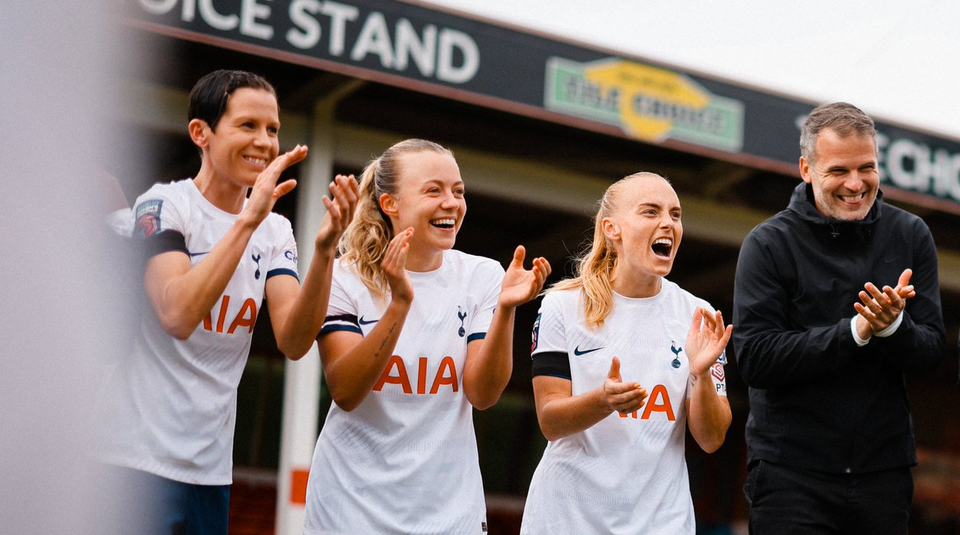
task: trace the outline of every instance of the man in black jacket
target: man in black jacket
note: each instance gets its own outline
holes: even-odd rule
[[[752,534],[906,534],[913,487],[910,469],[917,461],[903,373],[934,368],[946,347],[940,301],[936,251],[930,231],[920,218],[885,203],[879,185],[876,133],[872,119],[851,104],[837,103],[814,108],[802,127],[800,169],[803,182],[795,189],[788,208],[756,227],[747,237],[740,252],[735,284],[733,340],[740,371],[749,388],[751,410],[746,427],[749,473],[745,491],[750,507],[750,528]]]

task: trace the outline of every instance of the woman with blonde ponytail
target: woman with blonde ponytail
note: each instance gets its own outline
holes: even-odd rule
[[[534,259],[532,269],[523,269],[525,250],[519,245],[506,272],[496,261],[453,250],[466,210],[465,189],[452,152],[430,141],[412,139],[398,143],[367,165],[361,176],[360,197],[354,219],[341,238],[339,262],[335,263],[328,314],[318,340],[327,383],[334,402],[319,437],[308,484],[305,529],[307,535],[402,533],[426,535],[486,533],[485,505],[472,420],[473,407],[482,410],[496,403],[512,373],[512,339],[515,308],[537,296],[551,268],[544,258]]]
[[[686,428],[704,450],[711,453],[722,445],[731,417],[724,379],[724,350],[732,331],[706,301],[693,296],[665,278],[670,272],[682,237],[681,206],[675,191],[665,179],[653,173],[637,173],[612,184],[600,200],[591,247],[579,258],[575,277],[555,284],[543,299],[533,334],[533,384],[539,424],[549,443],[530,485],[521,534],[615,533],[620,534],[695,534],[695,522],[684,455]]]

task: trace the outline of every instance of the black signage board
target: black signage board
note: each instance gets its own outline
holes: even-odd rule
[[[181,38],[216,44],[274,58],[582,128],[656,144],[788,174],[797,174],[799,120],[812,109],[813,104],[638,59],[416,4],[391,0],[124,0],[125,19],[141,28]],[[877,122],[882,182],[887,195],[951,212],[960,212],[960,142],[885,122]]]

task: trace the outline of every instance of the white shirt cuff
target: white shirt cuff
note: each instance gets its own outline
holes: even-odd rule
[[[886,328],[881,331],[876,333],[876,336],[881,337],[887,337],[893,335],[901,324],[903,317],[903,310],[896,318],[893,323]]]
[[[896,318],[893,323],[886,328],[874,334],[878,337],[888,337],[894,334],[902,323],[903,315],[902,311]],[[857,332],[856,325],[858,314],[851,319],[851,331],[853,338],[858,346],[862,347],[868,344],[870,340],[870,336],[866,339],[861,338]]]
[[[859,313],[851,318],[851,331],[853,338],[858,346],[862,347],[868,344],[870,340],[870,336],[866,339],[862,339],[859,335],[856,328],[856,324]]]

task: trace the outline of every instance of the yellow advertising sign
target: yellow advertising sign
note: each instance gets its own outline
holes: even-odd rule
[[[617,125],[632,137],[646,141],[657,142],[667,139],[675,139],[737,152],[742,145],[743,119],[743,106],[740,102],[711,94],[688,77],[672,71],[621,59],[613,59],[587,63],[579,63],[552,57],[547,66],[547,84],[545,96],[545,108]]]

